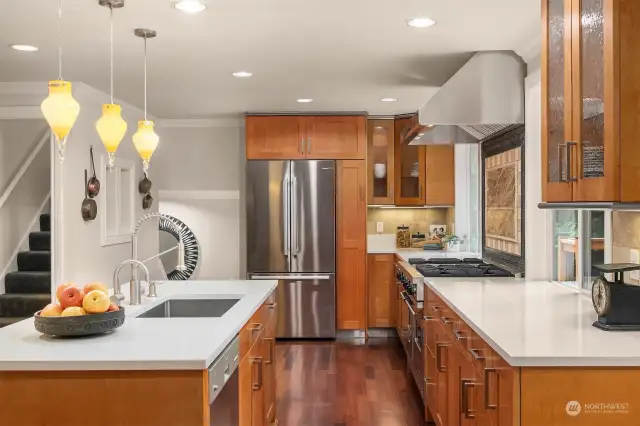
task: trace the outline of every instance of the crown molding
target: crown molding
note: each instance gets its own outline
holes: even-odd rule
[[[210,118],[208,119],[161,119],[157,120],[157,126],[164,128],[235,128],[244,127],[244,119],[228,118]]]

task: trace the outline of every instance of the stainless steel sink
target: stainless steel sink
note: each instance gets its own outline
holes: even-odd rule
[[[237,303],[240,299],[170,299],[139,315],[138,318],[172,318],[221,317]]]

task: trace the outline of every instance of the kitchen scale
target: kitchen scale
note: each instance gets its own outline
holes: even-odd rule
[[[640,331],[640,286],[628,285],[623,282],[624,272],[640,270],[640,264],[625,263],[623,264],[614,264],[594,265],[594,268],[602,272],[602,275],[594,280],[592,288],[592,302],[599,319],[593,323],[594,327],[607,331]],[[612,282],[607,280],[603,274],[613,273],[615,278]]]

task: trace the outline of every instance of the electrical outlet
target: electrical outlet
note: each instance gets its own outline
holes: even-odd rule
[[[376,232],[380,234],[384,232],[384,223],[382,222],[377,222],[376,225]]]
[[[630,250],[630,263],[640,264],[640,251],[638,250]],[[638,280],[640,280],[640,271],[636,270],[637,271],[631,271],[630,274],[631,279]]]

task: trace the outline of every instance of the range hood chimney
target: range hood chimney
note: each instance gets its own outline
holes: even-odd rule
[[[524,81],[526,74],[525,64],[520,57],[511,51],[489,51],[477,53],[419,109],[418,124],[407,133],[405,143],[414,144],[475,143],[488,138],[510,127],[524,123]]]

